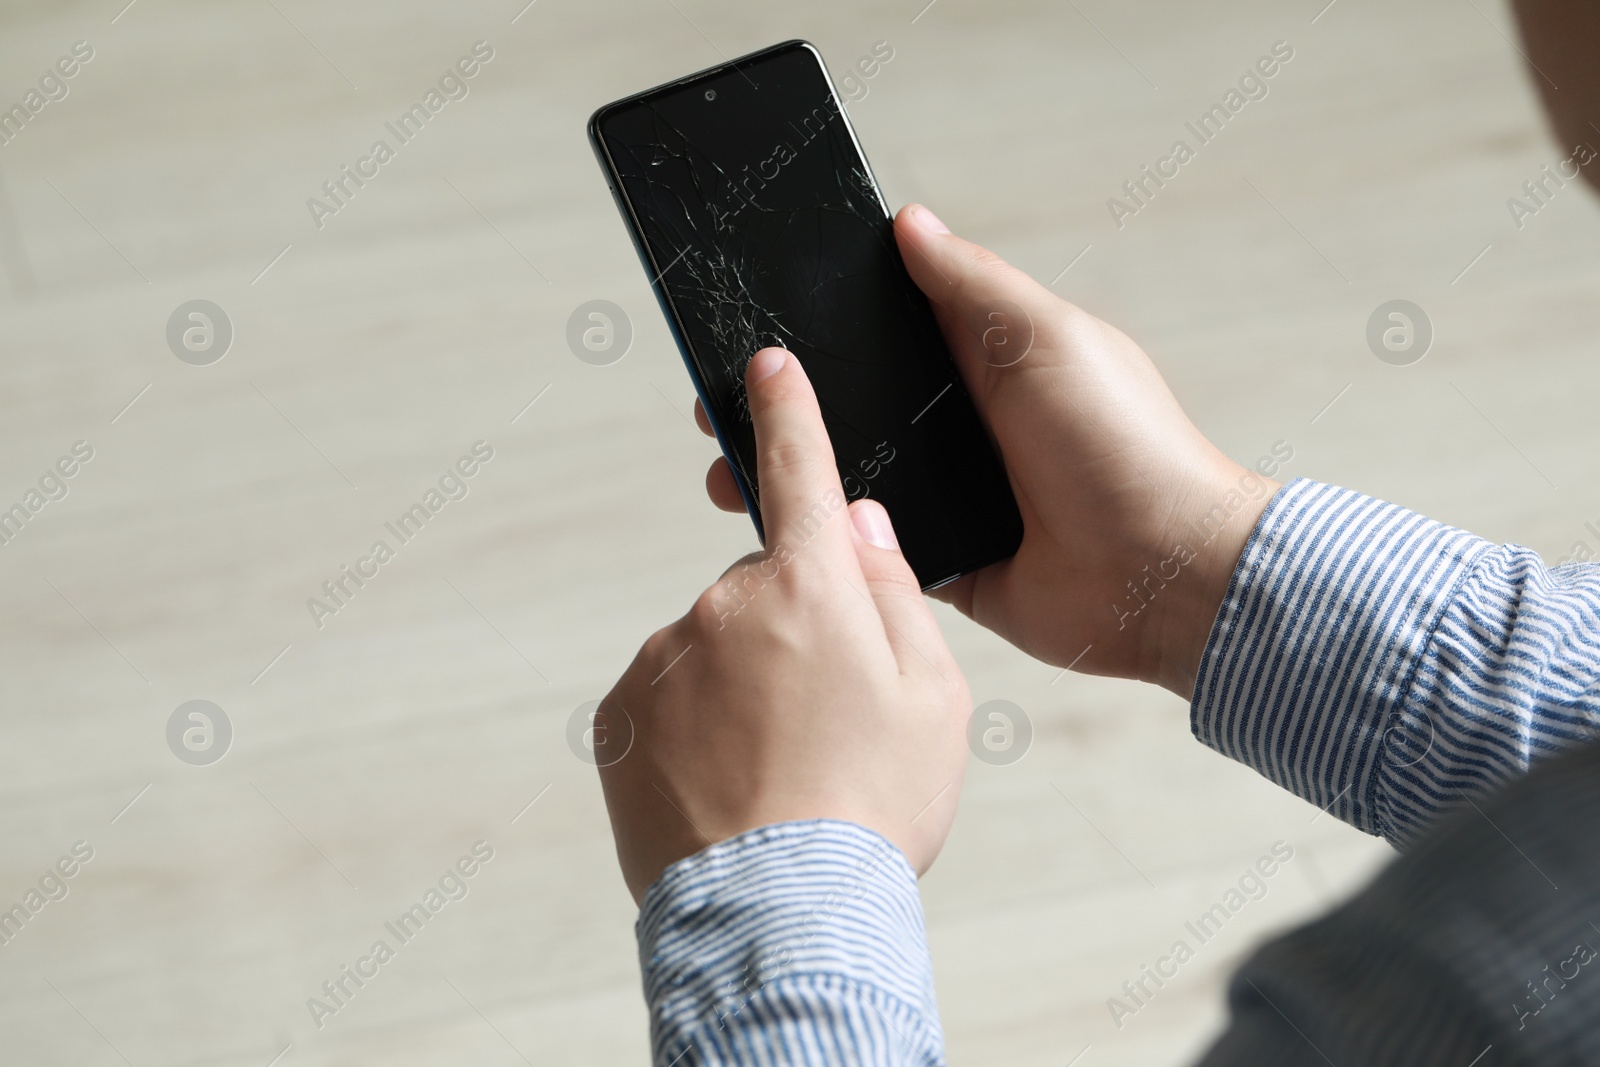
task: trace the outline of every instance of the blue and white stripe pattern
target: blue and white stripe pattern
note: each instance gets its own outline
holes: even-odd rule
[[[1499,546],[1393,505],[1346,490],[1300,479],[1282,489],[1259,521],[1232,580],[1204,653],[1191,709],[1194,736],[1348,823],[1403,847],[1456,802],[1482,796],[1526,772],[1532,764],[1600,734],[1600,566],[1575,565],[1547,571],[1535,553],[1515,545]]]
[[[647,892],[636,927],[656,1065],[688,1067],[716,1064],[943,1064],[943,1043],[915,873],[899,850],[878,834],[849,822],[821,820],[777,824],[746,832],[673,865]]]
[[[1210,635],[1197,680],[1191,721],[1196,737],[1355,826],[1401,845],[1411,842],[1446,809],[1526,773],[1532,764],[1600,734],[1600,566],[1578,565],[1549,570],[1526,548],[1494,545],[1381,500],[1299,479],[1276,495],[1251,536]],[[843,821],[783,823],[747,832],[673,865],[647,893],[636,928],[657,1067],[720,1064],[806,1064],[943,1065],[943,1043],[915,876],[903,856],[879,834]],[[1481,859],[1429,875],[1460,890]],[[1245,1031],[1237,1019],[1230,1036],[1242,1040],[1261,1028],[1259,1018]],[[1329,1004],[1330,1019],[1350,1007]]]

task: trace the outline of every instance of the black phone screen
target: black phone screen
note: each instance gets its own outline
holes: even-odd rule
[[[758,494],[753,433],[743,388],[743,368],[758,348],[778,344],[796,354],[817,392],[847,499],[877,498],[891,514],[902,549],[925,589],[1015,553],[1022,523],[1005,473],[979,421],[926,300],[906,272],[892,232],[892,221],[818,54],[806,42],[790,42],[600,109],[591,122],[591,135],[707,408],[747,497]]]

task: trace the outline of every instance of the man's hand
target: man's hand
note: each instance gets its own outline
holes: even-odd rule
[[[599,709],[595,727],[610,739],[633,739],[625,755],[601,766],[601,777],[625,880],[636,901],[668,865],[742,831],[777,822],[820,817],[851,821],[881,833],[901,850],[919,875],[931,865],[950,830],[966,762],[965,729],[972,710],[968,690],[895,539],[886,511],[873,500],[847,505],[813,390],[797,360],[782,349],[763,349],[746,370],[756,441],[766,550],[737,562],[681,619],[650,637]]]
[[[990,252],[951,234],[927,209],[913,204],[899,213],[895,232],[908,270],[930,300],[976,406],[998,443],[1024,518],[1024,539],[1016,555],[933,593],[1037,658],[1056,665],[1156,682],[1189,699],[1205,641],[1245,542],[1278,484],[1238,465],[1212,446],[1191,423],[1144,352],[1128,336],[1063,300]],[[720,458],[707,474],[708,494],[724,510],[743,510],[731,473]]]

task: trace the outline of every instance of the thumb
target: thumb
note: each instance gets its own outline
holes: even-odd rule
[[[903,674],[929,667],[948,678],[954,669],[953,661],[938,625],[921,592],[919,582],[900,550],[890,517],[883,505],[872,499],[861,499],[850,505],[852,536],[860,566],[871,598],[884,624],[884,631]]]
[[[969,386],[982,393],[995,373],[1018,365],[1031,354],[1048,349],[1035,334],[1060,319],[1064,301],[989,250],[954,235],[929,209],[917,203],[903,208],[895,219],[895,233],[908,272],[929,300]]]

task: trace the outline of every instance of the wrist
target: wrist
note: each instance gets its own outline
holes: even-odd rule
[[[1209,635],[1250,536],[1282,484],[1225,459],[1178,510],[1169,534],[1173,559],[1182,564],[1156,600],[1142,636],[1141,677],[1190,701]]]

